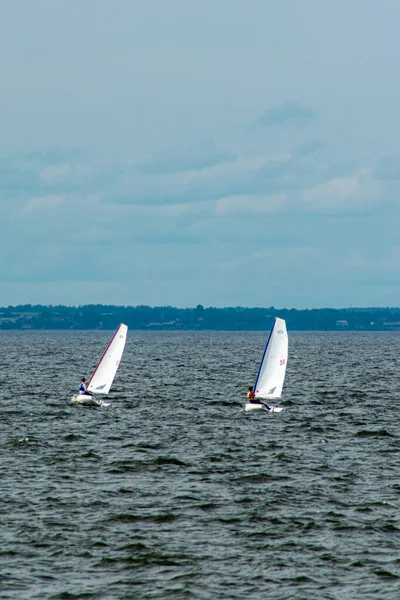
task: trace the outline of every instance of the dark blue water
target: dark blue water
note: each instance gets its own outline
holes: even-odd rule
[[[289,333],[289,360],[282,404],[287,409],[279,415],[239,412],[249,384],[253,384],[267,333],[153,333],[129,332],[126,350],[110,396],[112,407],[88,408],[68,405],[82,375],[88,377],[113,332],[40,332],[0,333],[0,487],[0,599],[226,599],[335,600],[398,599],[400,595],[400,468],[399,401],[400,335],[393,333]]]

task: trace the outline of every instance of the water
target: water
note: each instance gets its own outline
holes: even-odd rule
[[[81,377],[89,375],[112,332],[42,332],[1,332],[0,399],[0,512],[2,540],[0,546],[0,599],[14,599],[222,599],[339,600],[398,599],[400,592],[400,494],[398,410],[400,335],[395,333],[291,333],[283,413],[276,415],[239,413],[248,385],[253,382],[266,338],[264,333],[155,333],[129,332],[125,354],[111,393],[112,407],[98,409],[68,405]]]

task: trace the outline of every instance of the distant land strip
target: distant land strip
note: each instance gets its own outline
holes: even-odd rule
[[[153,307],[147,306],[121,306],[107,305],[59,306],[32,305],[28,304],[0,308],[0,330],[113,330],[123,321],[130,329],[141,330],[167,330],[171,331],[194,330],[245,331],[270,330],[276,315],[285,319],[289,330],[296,331],[371,331],[400,330],[400,308],[351,308],[335,309],[329,308],[307,309],[279,309],[272,306],[268,308],[229,307],[223,308],[205,307],[200,304],[193,308],[179,308],[168,306]]]

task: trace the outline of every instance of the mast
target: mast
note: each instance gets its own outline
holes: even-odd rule
[[[277,317],[275,317],[273,326],[272,327],[266,344],[264,350],[257,374],[254,386],[254,393],[255,393],[258,380],[260,375],[264,360],[268,347],[272,334],[276,324]]]

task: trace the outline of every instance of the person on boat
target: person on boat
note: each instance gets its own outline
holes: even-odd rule
[[[253,390],[253,386],[251,386],[247,389],[249,390],[247,394],[247,398],[250,403],[255,401],[255,395]]]
[[[271,410],[269,406],[265,403],[261,401],[258,398],[256,401],[255,396],[253,389],[253,386],[251,386],[247,389],[249,390],[247,394],[247,399],[249,403],[255,403],[263,405],[267,410]]]
[[[88,395],[92,396],[93,395],[92,392],[88,391],[86,386],[85,379],[86,378],[82,378],[81,381],[81,383],[79,387],[79,394],[82,395]]]

